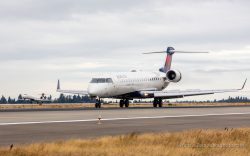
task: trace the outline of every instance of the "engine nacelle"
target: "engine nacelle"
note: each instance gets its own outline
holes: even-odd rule
[[[181,73],[179,71],[175,70],[169,70],[168,72],[167,70],[166,77],[169,82],[175,82],[175,83],[180,81],[182,77]]]

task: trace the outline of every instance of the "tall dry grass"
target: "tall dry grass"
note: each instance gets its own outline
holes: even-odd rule
[[[172,156],[194,156],[199,155],[210,156],[214,155],[227,156],[240,156],[249,155],[250,151],[250,128],[243,128],[245,129],[213,130],[196,130],[173,133],[139,134],[134,133],[126,135],[110,137],[105,137],[89,140],[78,140],[58,141],[51,143],[40,143],[23,146],[14,145],[14,148],[10,151],[8,147],[0,148],[0,155],[3,156],[155,156],[163,156],[167,155]]]

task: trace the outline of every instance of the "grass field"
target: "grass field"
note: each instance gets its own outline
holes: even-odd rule
[[[74,104],[41,104],[43,105],[35,104],[1,104],[0,107],[1,110],[10,109],[43,109],[47,108],[51,109],[56,108],[64,109],[75,108],[93,108],[94,106],[94,104],[88,103],[78,103]],[[174,107],[193,106],[240,106],[249,105],[250,107],[250,103],[165,103],[164,102],[163,107]],[[152,104],[150,103],[132,103],[131,102],[130,107],[152,107]],[[107,108],[113,107],[115,108],[119,107],[119,104],[115,103],[111,104],[106,104],[102,105],[102,107]]]
[[[250,128],[242,128],[240,129],[210,130],[195,130],[173,133],[138,134],[134,133],[126,135],[110,137],[105,137],[89,140],[78,140],[58,141],[51,143],[41,143],[19,146],[15,144],[11,151],[8,146],[0,148],[0,156],[104,156],[155,156],[163,156],[167,155],[172,156],[192,156],[201,155],[208,156],[212,155],[229,156],[236,156],[234,155],[242,156],[249,155],[250,151]]]

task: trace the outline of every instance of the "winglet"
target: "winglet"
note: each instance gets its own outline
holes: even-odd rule
[[[240,90],[243,90],[247,81],[247,78],[246,78],[242,87]]]
[[[60,80],[58,78],[57,89],[58,90],[60,90]]]

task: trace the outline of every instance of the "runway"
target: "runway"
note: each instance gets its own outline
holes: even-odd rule
[[[250,126],[250,107],[194,107],[190,108],[134,108],[122,109],[118,108],[95,110],[79,110],[57,111],[48,111],[0,112],[0,146],[15,144],[32,143],[34,142],[49,141],[80,138],[93,138],[101,136],[124,134],[135,132],[139,133],[150,132],[162,132],[169,131],[169,132],[203,128],[223,128],[245,127]],[[99,125],[98,118],[102,118]]]

